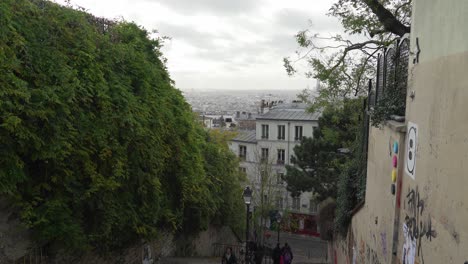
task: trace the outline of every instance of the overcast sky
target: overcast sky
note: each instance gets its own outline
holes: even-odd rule
[[[289,55],[294,55],[297,46],[294,39],[294,34],[303,29],[310,29],[312,33],[319,33],[327,35],[341,31],[338,20],[325,15],[335,0],[163,0],[71,0],[72,4],[86,8],[92,14],[109,18],[117,18],[122,17],[126,20],[133,21],[149,30],[157,29],[161,35],[172,37],[166,43],[163,51],[168,60],[168,66],[171,76],[175,81],[177,87],[183,90],[230,89],[288,89],[295,90],[315,87],[315,80],[306,78],[301,74],[294,77],[288,77],[283,67],[282,58]],[[64,3],[64,0],[55,0],[59,3]]]

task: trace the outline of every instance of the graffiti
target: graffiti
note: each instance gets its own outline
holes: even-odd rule
[[[377,254],[372,248],[368,247],[367,246],[366,259],[366,263],[371,264],[379,264],[381,263],[379,259],[378,258]]]
[[[387,259],[387,242],[386,233],[382,233],[380,234],[381,236],[382,249],[382,253],[385,259],[386,257]]]
[[[363,261],[365,258],[365,249],[366,247],[364,241],[361,239],[360,243],[359,254],[361,262],[363,262]]]
[[[424,259],[422,249],[422,239],[425,238],[430,241],[437,236],[436,232],[433,228],[430,214],[427,218],[423,218],[423,212],[425,212],[425,202],[421,197],[418,188],[409,190],[406,196],[407,200],[409,215],[406,215],[403,227],[403,232],[405,240],[402,257],[403,264],[415,264],[416,255],[421,258],[421,263],[424,263]]]

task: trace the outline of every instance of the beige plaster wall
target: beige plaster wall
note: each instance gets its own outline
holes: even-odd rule
[[[395,154],[398,160],[396,188],[399,180],[401,181],[402,170],[403,166],[402,159],[404,152],[403,148],[405,135],[404,130],[405,125],[401,123],[392,122],[380,128],[371,128],[369,139],[369,148],[368,157],[366,195],[365,202],[362,208],[353,215],[352,221],[346,238],[336,239],[333,243],[334,250],[333,254],[337,253],[335,262],[335,256],[332,257],[333,263],[373,263],[391,263],[395,257],[393,253],[393,246],[394,236],[397,237],[395,226],[396,215],[399,215],[398,208],[398,198],[399,193],[397,187],[394,195],[390,192],[392,183],[391,174],[393,168],[392,159]],[[398,154],[393,152],[393,143],[397,142],[399,147]]]
[[[416,37],[419,43],[419,61],[415,64],[410,63],[409,92],[414,91],[414,100],[408,98],[406,116],[408,121],[418,124],[418,132],[415,180],[405,175],[403,181],[403,208],[401,212],[401,219],[398,252],[398,263],[447,263],[463,263],[468,260],[468,103],[468,0],[416,0],[414,3],[411,42],[412,50],[416,51]],[[403,232],[404,225],[409,232],[406,237]],[[405,248],[408,253],[404,259]]]
[[[416,148],[416,171],[414,179],[404,172],[407,139],[403,139],[403,134],[390,130],[388,126],[382,130],[372,129],[370,135],[367,188],[365,206],[354,216],[347,238],[333,243],[336,254],[335,263],[438,263],[465,263],[468,259],[468,28],[468,0],[414,0],[411,39],[411,47],[412,55],[410,59],[408,94],[414,94],[414,98],[407,97],[406,121],[417,124],[418,134]],[[400,141],[398,184],[397,193],[394,197],[389,195],[390,156],[387,147],[390,141],[396,139]],[[379,236],[386,233],[386,242]]]

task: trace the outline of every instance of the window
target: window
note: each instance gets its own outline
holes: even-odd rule
[[[300,208],[300,198],[298,195],[297,197],[293,197],[292,204],[292,209],[294,209],[299,210]]]
[[[283,181],[284,173],[277,173],[277,184],[283,184]]]
[[[278,125],[278,140],[284,140],[285,138],[285,126],[283,125]]]
[[[283,149],[278,149],[277,156],[277,164],[284,164],[285,160],[285,150]]]
[[[302,139],[303,135],[303,127],[301,126],[295,126],[295,140],[298,141]]]
[[[264,161],[268,161],[268,155],[269,149],[267,148],[262,148],[261,151],[261,160]]]
[[[265,170],[261,170],[260,173],[260,177],[259,182],[263,182],[264,178],[265,180],[267,176],[268,176],[266,171]]]
[[[262,125],[262,139],[268,139],[269,137],[269,125]]]
[[[310,202],[310,212],[312,213],[316,213],[317,211],[317,205],[313,199],[311,199]]]
[[[246,155],[247,147],[242,145],[239,145],[239,157],[240,159],[245,161],[246,159]]]
[[[247,172],[245,167],[239,167],[239,171],[244,174],[246,174],[246,172]]]
[[[283,201],[282,197],[278,197],[276,201],[276,205],[277,209],[283,209]]]

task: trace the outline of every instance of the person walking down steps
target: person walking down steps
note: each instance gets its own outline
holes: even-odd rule
[[[291,264],[293,259],[293,255],[291,247],[287,244],[289,243],[285,243],[284,247],[282,249],[282,255],[284,263],[285,264]]]
[[[282,253],[280,246],[280,245],[278,242],[275,248],[274,248],[272,256],[273,256],[273,263],[276,264],[280,264],[281,257]]]
[[[238,263],[236,257],[232,251],[232,248],[230,247],[229,246],[226,250],[225,254],[223,256],[222,260],[222,264],[236,264]]]

